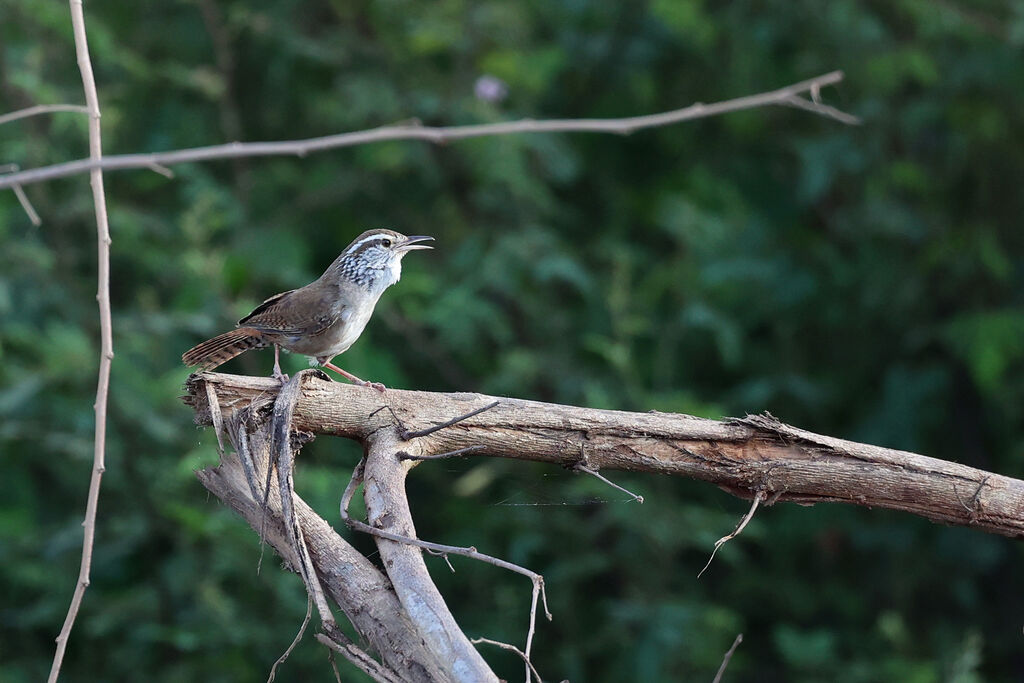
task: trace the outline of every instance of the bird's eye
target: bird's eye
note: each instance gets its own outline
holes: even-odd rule
[[[381,241],[382,245],[386,248],[390,248],[392,245],[392,240],[386,238]]]

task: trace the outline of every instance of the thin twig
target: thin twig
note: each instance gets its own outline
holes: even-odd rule
[[[470,546],[464,547],[435,543],[405,536],[374,527],[359,520],[354,519],[348,514],[345,495],[343,495],[341,512],[343,520],[347,525],[356,530],[384,539],[418,547],[439,555],[452,554],[468,557],[523,575],[535,582],[539,582],[541,595],[543,592],[543,578],[540,574],[521,566],[502,559],[481,553],[474,547]],[[551,621],[552,617],[548,609],[545,596],[544,603],[546,617]],[[346,494],[350,490],[346,486]]]
[[[349,481],[342,495],[340,502],[340,515],[342,519],[347,525],[349,518],[348,510],[352,498],[357,488],[363,481],[366,460],[364,455],[354,468]]]
[[[760,503],[765,499],[766,495],[763,491],[758,491],[755,495],[749,510],[733,532],[719,539],[715,542],[713,550],[709,559],[703,569],[698,573],[697,578],[700,578],[710,565],[720,547],[740,534],[752,518]]]
[[[403,451],[396,454],[400,460],[410,460],[415,461],[436,460],[445,459],[483,450],[485,446],[479,445],[474,445],[462,448],[437,454],[427,455],[414,455]]]
[[[38,227],[43,223],[29,200],[21,185],[14,185],[12,189],[23,209],[34,226]],[[0,174],[5,174],[15,172],[19,170],[20,166],[15,163],[0,164]]]
[[[525,653],[513,645],[499,641],[481,637],[479,638],[474,638],[469,641],[475,644],[486,644],[495,646],[515,653],[525,662],[528,671],[526,683],[530,683],[530,674],[535,679],[537,683],[544,683],[535,667]]]
[[[529,657],[536,628],[536,615],[539,601],[543,606],[545,616],[550,622],[553,618],[547,604],[545,586],[543,576],[526,568],[499,558],[481,553],[473,547],[463,547],[434,543],[393,533],[373,527],[363,522],[348,517],[346,512],[345,522],[353,529],[388,540],[418,547],[434,554],[453,554],[467,557],[493,565],[522,575],[531,579],[533,586],[530,615],[530,621],[525,652]]]
[[[783,104],[815,113],[831,118],[848,125],[860,125],[861,121],[860,118],[849,114],[831,106],[823,104],[818,100],[810,101],[797,95],[793,95],[780,102]]]
[[[91,110],[88,107],[80,105],[62,104],[56,104],[52,105],[37,105],[5,114],[0,115],[0,125],[17,120],[37,115],[62,112],[70,112],[89,115]]]
[[[335,677],[336,683],[342,683],[340,674],[335,657],[335,653],[333,649],[329,648],[328,653],[328,660],[330,664]],[[318,633],[318,641],[320,635],[322,635]]]
[[[316,635],[317,640],[332,650],[339,653],[351,663],[363,671],[378,683],[403,683],[403,679],[390,669],[375,660],[346,636],[336,625],[324,628],[324,632]]]
[[[452,574],[456,572],[453,566],[447,553],[429,550],[427,550],[428,553],[435,556],[441,557],[445,562]]]
[[[99,160],[79,160],[23,171],[8,178],[0,178],[0,188],[11,187],[16,184],[26,185],[85,172],[97,168],[108,170],[152,168],[154,164],[169,166],[181,163],[245,157],[276,156],[303,156],[315,152],[391,140],[421,140],[440,144],[452,141],[489,136],[528,133],[557,133],[582,132],[627,135],[636,131],[770,105],[798,106],[822,115],[852,123],[854,118],[844,114],[841,119],[834,108],[804,100],[807,106],[791,101],[794,96],[840,82],[844,76],[840,70],[829,73],[775,90],[710,104],[697,103],[684,108],[655,114],[609,119],[524,120],[486,124],[441,127],[423,126],[415,122],[301,140],[244,143],[238,142],[164,152],[115,155]]]
[[[69,0],[76,53],[89,115],[89,137],[90,163],[96,165],[90,169],[91,183],[97,227],[98,270],[97,275],[101,344],[95,405],[95,417],[93,464],[85,515],[83,545],[79,576],[63,627],[56,640],[56,649],[48,679],[52,683],[58,679],[67,644],[89,581],[100,486],[104,470],[107,404],[113,350],[110,293],[110,239],[101,166],[102,152],[100,114],[97,92],[88,49],[82,0]],[[20,184],[14,180],[9,186]]]
[[[42,222],[38,214],[35,210],[24,191],[21,185],[14,185],[13,190],[17,199],[28,216],[33,225],[37,227],[41,226]]]
[[[743,633],[738,634],[733,643],[724,656],[720,666],[712,682],[713,683],[720,683],[723,675],[733,655],[737,648],[742,642],[743,638]]]
[[[981,511],[980,499],[983,491],[991,476],[992,475],[986,475],[979,484],[971,500],[970,506],[962,499],[955,481],[952,486],[953,491],[958,501],[968,514],[969,524],[974,524],[977,520]]]
[[[384,539],[419,547],[448,561],[447,554],[453,554],[468,557],[526,576],[532,583],[532,591],[530,621],[525,652],[527,658],[529,657],[536,628],[536,615],[539,601],[543,606],[545,616],[550,621],[553,617],[547,605],[545,585],[542,575],[519,565],[481,553],[473,547],[460,547],[428,542],[379,529],[351,517],[348,512],[348,507],[356,489],[363,481],[365,462],[363,457],[354,469],[352,476],[341,498],[340,509],[341,519],[351,528]],[[449,561],[449,567],[453,570]]]
[[[602,475],[596,470],[589,468],[581,462],[575,465],[574,469],[591,475],[608,485],[628,495],[634,500],[641,504],[645,503],[642,495],[635,494],[623,487],[611,481]]]
[[[153,162],[148,165],[149,169],[169,179],[176,177],[173,171],[165,166],[156,162]]]
[[[311,596],[307,594],[307,609],[304,618],[296,635],[291,643],[283,654],[274,663],[268,676],[267,683],[273,683],[276,676],[276,672],[278,667],[287,660],[304,635],[306,629],[311,618],[313,601]]]
[[[425,429],[413,431],[402,430],[401,437],[405,441],[429,435],[489,410],[499,405],[500,401],[496,401],[465,414],[458,416],[440,424]]]

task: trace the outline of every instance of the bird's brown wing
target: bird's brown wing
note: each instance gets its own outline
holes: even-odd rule
[[[269,315],[270,319],[280,316],[280,304],[290,295],[297,290],[291,290],[277,294],[267,299],[260,304],[247,315],[238,321],[238,326],[248,325],[252,322],[262,320]]]
[[[312,307],[307,300],[312,293],[304,289],[292,290],[272,296],[260,304],[249,314],[237,322],[239,326],[251,327],[263,332],[292,337],[314,337],[324,332],[345,316],[328,313],[331,309],[330,302],[324,301]],[[291,298],[300,291],[304,300],[300,306]],[[310,315],[310,309],[317,311],[317,315]]]

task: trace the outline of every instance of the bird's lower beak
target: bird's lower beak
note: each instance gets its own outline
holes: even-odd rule
[[[399,246],[398,250],[402,252],[420,249],[432,249],[433,247],[429,245],[421,244],[421,242],[432,241],[435,239],[430,236],[410,236]]]

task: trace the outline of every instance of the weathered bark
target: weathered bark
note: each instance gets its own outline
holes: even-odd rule
[[[422,453],[436,453],[479,445],[478,455],[536,460],[570,466],[583,461],[592,469],[609,468],[686,476],[711,482],[740,497],[766,492],[769,502],[842,502],[907,511],[939,522],[968,526],[1013,537],[1024,536],[1024,481],[921,455],[842,440],[806,432],[764,415],[720,421],[673,414],[608,411],[502,398],[496,408],[417,440]],[[401,420],[405,429],[417,429],[442,422],[496,400],[479,394],[446,394],[388,389],[387,394],[335,382],[312,380],[306,384],[294,412],[294,428],[365,441],[374,431]],[[224,415],[249,405],[258,410],[271,405],[280,385],[271,379],[207,373],[191,377],[186,401],[195,408],[197,423],[211,424],[205,384],[214,386]]]
[[[408,618],[415,624],[427,647],[441,662],[452,679],[464,683],[497,683],[498,679],[458,626],[440,593],[431,580],[420,548],[403,543],[376,537],[377,546],[383,563]],[[397,455],[400,448],[412,446],[400,442],[393,428],[377,431],[369,441],[365,463],[364,494],[369,524],[375,528],[409,538],[417,538],[405,490],[405,478],[414,463],[400,460]]]
[[[340,536],[298,496],[293,496],[294,512],[321,584],[371,648],[380,654],[383,665],[403,681],[424,682],[453,680],[445,672],[446,668],[425,645],[403,609],[390,580]],[[249,522],[253,529],[259,532],[292,569],[298,573],[299,558],[286,531],[277,486],[270,486],[267,513],[261,506],[263,487],[253,491],[238,453],[225,453],[218,467],[201,470],[196,474],[205,487]],[[243,438],[255,468],[256,481],[265,481],[267,463],[271,461],[270,424],[259,425],[251,434],[241,432],[245,429],[237,413],[224,423],[236,452]]]

